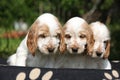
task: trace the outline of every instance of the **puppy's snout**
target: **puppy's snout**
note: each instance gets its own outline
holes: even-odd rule
[[[78,50],[78,48],[72,48],[73,53],[74,52],[77,52]]]
[[[102,54],[102,52],[98,52],[97,50],[96,54],[99,58]]]
[[[53,52],[54,50],[54,48],[48,48],[49,53],[50,52]]]

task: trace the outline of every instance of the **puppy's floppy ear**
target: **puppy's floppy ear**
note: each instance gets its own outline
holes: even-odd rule
[[[58,17],[54,17],[54,18],[59,26],[60,30],[60,44],[59,49],[60,53],[64,53],[66,47],[65,46],[64,33],[63,28],[58,19],[56,18]]]
[[[65,46],[65,41],[64,34],[65,36],[63,29],[61,25],[60,26],[61,31],[60,29],[61,33],[60,31],[60,46],[59,47],[60,53],[64,53],[66,47]]]
[[[108,40],[106,46],[105,53],[103,57],[105,59],[107,59],[109,57],[110,51],[110,40]]]
[[[87,38],[87,53],[88,55],[92,55],[93,51],[94,41],[93,33],[91,29],[89,27]]]
[[[27,40],[27,46],[30,52],[30,54],[31,52],[34,57],[35,53],[35,52],[37,48],[37,36],[38,34],[37,33],[38,29],[37,31],[38,27],[37,29],[38,25],[38,22],[36,20],[32,25],[30,29],[29,30]]]

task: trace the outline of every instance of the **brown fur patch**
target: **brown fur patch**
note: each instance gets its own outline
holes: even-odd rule
[[[74,45],[71,45],[71,48],[76,49],[78,48],[78,46],[76,42],[75,41]]]
[[[66,34],[64,34],[62,26],[61,26],[59,22],[60,30],[60,48],[59,46],[60,53],[64,53],[65,49],[66,49],[65,45],[65,41],[64,38],[65,40],[64,35]]]
[[[55,16],[54,18],[59,26],[59,30],[57,31],[60,31],[60,44],[59,49],[60,53],[64,53],[65,49],[66,49],[64,37],[64,33],[63,28],[59,21]]]
[[[87,39],[87,51],[85,51],[86,54],[91,55],[93,55],[91,53],[93,52],[94,40],[93,33],[90,27],[87,23],[88,22],[85,22],[80,26],[83,27],[84,31],[79,33],[81,34],[85,34]],[[70,23],[66,23],[63,28],[64,33],[66,29],[68,24]]]
[[[38,34],[43,34],[47,35],[50,34],[49,29],[50,28],[46,25],[45,24],[41,25],[38,29]]]
[[[32,25],[30,29],[29,29],[27,41],[27,46],[30,52],[30,54],[31,52],[34,57],[35,53],[35,52],[37,48],[37,40],[39,36],[40,33],[48,34],[49,33],[49,29],[47,25],[44,24],[40,26],[39,24],[41,23],[37,21],[35,21]]]
[[[97,49],[98,52],[101,52],[101,45],[99,45],[99,47]]]
[[[37,31],[38,23],[40,22],[35,21],[32,25],[30,29],[29,30],[27,40],[27,46],[30,52],[31,53],[33,54],[31,55],[35,55],[35,51],[37,47]]]
[[[93,32],[92,31],[89,25],[87,24],[83,24],[84,28],[86,32],[87,42],[87,54],[89,55],[93,55],[91,53],[93,52],[94,40]]]
[[[105,59],[109,57],[110,53],[110,40],[106,42],[108,43],[107,44],[105,53],[103,57]]]

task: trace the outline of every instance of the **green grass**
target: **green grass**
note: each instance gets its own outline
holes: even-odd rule
[[[0,51],[0,57],[5,58],[6,58],[12,54],[15,53],[16,50],[20,43],[22,39],[21,38],[15,39],[7,39],[4,38],[0,39],[0,46],[1,44]]]
[[[2,35],[6,32],[12,31],[14,29],[12,28],[7,28],[1,27],[0,30],[0,58],[6,58],[4,59],[9,58],[7,57],[16,52],[16,50],[20,43],[23,38],[17,38],[15,39],[11,38],[7,39],[9,38],[3,38]]]

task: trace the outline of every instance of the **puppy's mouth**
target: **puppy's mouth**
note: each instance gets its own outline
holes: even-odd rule
[[[85,50],[85,49],[81,47],[77,48],[78,47],[74,48],[70,48],[68,51],[71,53],[69,54],[83,54]]]
[[[92,56],[94,58],[103,58],[103,54],[105,54],[103,52],[93,51]]]
[[[56,53],[56,49],[54,48],[43,48],[42,49],[38,49],[36,50],[44,55],[47,55]]]
[[[49,53],[54,53],[55,49],[56,48],[49,48],[47,49]]]
[[[74,53],[78,53],[78,48],[72,48],[72,52]]]
[[[75,48],[76,49],[71,49],[71,54],[83,54],[84,50],[82,50],[78,48],[77,49]]]

